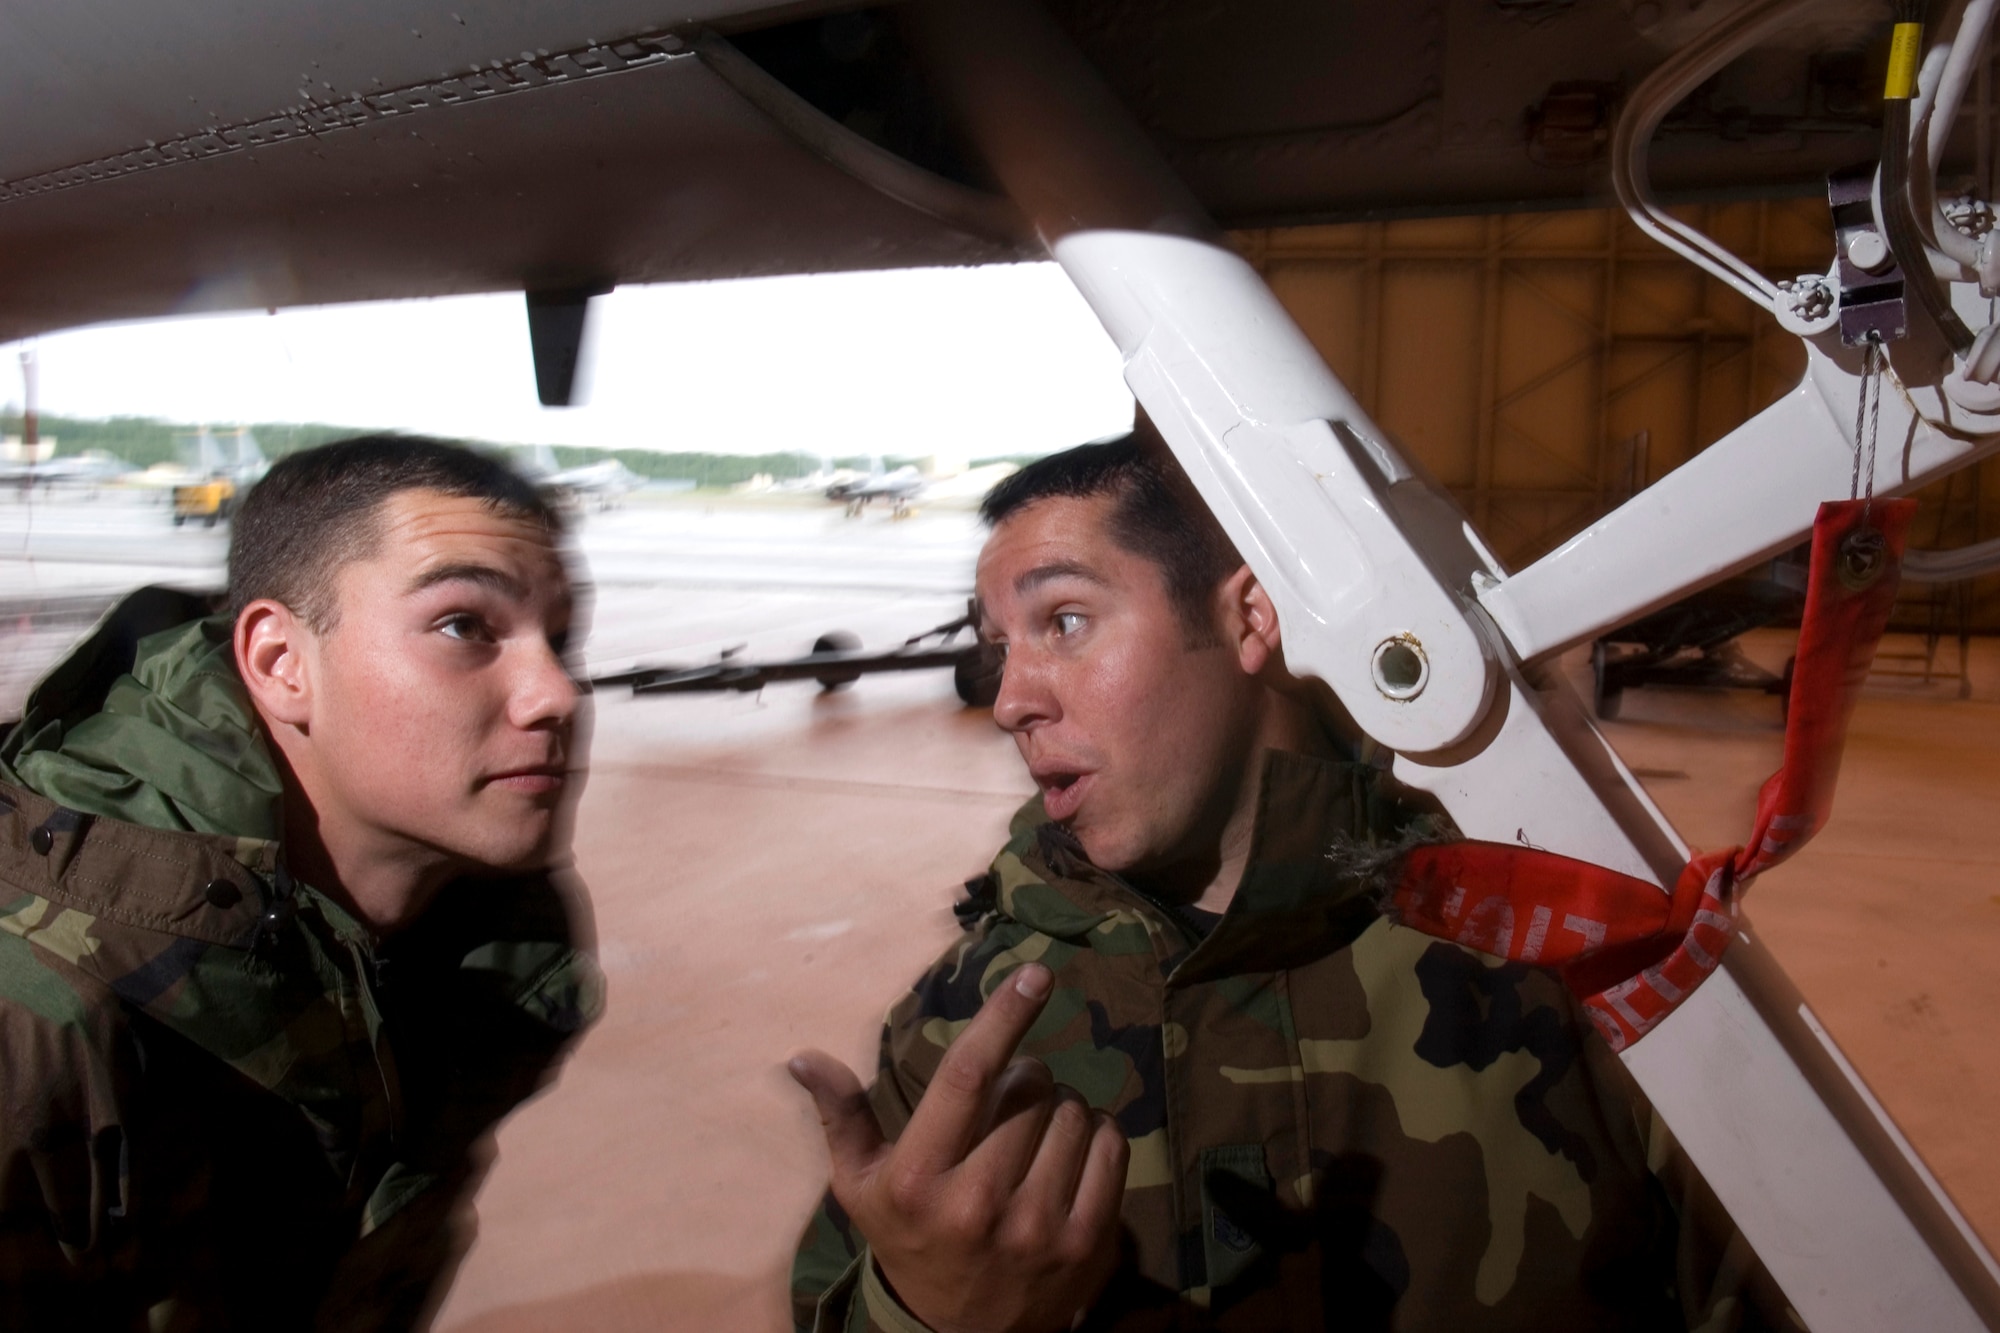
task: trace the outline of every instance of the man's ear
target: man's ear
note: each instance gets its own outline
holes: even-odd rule
[[[266,721],[304,729],[310,720],[312,700],[312,680],[306,649],[311,640],[311,631],[289,608],[273,599],[260,599],[246,606],[235,621],[233,643],[238,672]]]
[[[1237,652],[1241,669],[1248,675],[1260,675],[1271,662],[1281,660],[1282,638],[1277,614],[1268,594],[1246,563],[1228,577],[1222,586],[1227,626],[1230,630],[1229,644]]]

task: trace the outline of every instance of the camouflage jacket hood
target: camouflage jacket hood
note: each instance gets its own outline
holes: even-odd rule
[[[1672,1301],[1671,1218],[1652,1192],[1635,1120],[1608,1052],[1587,1047],[1568,996],[1551,976],[1481,957],[1381,921],[1367,886],[1337,870],[1327,849],[1399,842],[1422,815],[1390,798],[1370,766],[1274,753],[1267,758],[1250,863],[1230,907],[1211,931],[1093,866],[1033,802],[1016,819],[1011,839],[960,910],[969,931],[889,1014],[872,1100],[886,1133],[900,1132],[952,1039],[1014,967],[1040,960],[1056,974],[1053,996],[1021,1047],[1096,1106],[1113,1112],[1132,1146],[1124,1204],[1127,1259],[1086,1328],[1504,1329],[1681,1327]],[[808,1227],[794,1270],[795,1313],[800,1327],[915,1329],[865,1261],[864,1240],[829,1199]]]
[[[235,670],[227,616],[206,616],[200,599],[151,587],[129,596],[35,687],[20,722],[0,745],[0,777],[73,810],[152,828],[275,842],[282,828],[280,779],[253,708]]]
[[[586,951],[580,901],[545,875],[458,882],[385,947],[331,899],[289,879],[280,866],[282,784],[230,655],[226,621],[182,618],[201,609],[183,596],[149,588],[122,603],[35,689],[21,723],[0,744],[0,1047],[9,1074],[0,1095],[0,1289],[0,1326],[91,1328],[155,1306],[155,1327],[306,1327],[329,1286],[370,1304],[317,1318],[359,1327],[411,1317],[456,1256],[448,1206],[480,1171],[479,1136],[540,1085],[601,1006],[601,979]]]

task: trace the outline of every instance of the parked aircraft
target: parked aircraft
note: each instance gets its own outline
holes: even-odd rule
[[[645,479],[616,459],[607,459],[596,463],[560,471],[540,479],[541,486],[567,497],[575,504],[589,503],[601,511],[614,507],[623,496],[644,485]]]
[[[39,434],[38,377],[34,349],[24,347],[19,355],[24,392],[22,410],[23,436],[0,439],[0,486],[17,488],[24,496],[37,487],[49,490],[57,486],[80,485],[93,488],[136,469],[101,450],[65,457],[57,456],[57,440]]]
[[[611,509],[628,493],[645,485],[645,479],[614,458],[566,469],[557,466],[552,449],[544,443],[516,451],[518,470],[558,501],[580,507],[587,503],[601,511]]]
[[[447,15],[418,0],[377,0],[250,23],[242,5],[159,6],[106,1],[0,12],[0,123],[33,128],[0,142],[0,340],[92,321],[196,310],[524,289],[545,402],[566,399],[592,296],[614,284],[1055,256],[1119,344],[1132,388],[1285,611],[1289,665],[1325,680],[1350,713],[1474,837],[1532,843],[1669,883],[1688,852],[1551,674],[1557,654],[1797,543],[1820,499],[1849,494],[1871,384],[1884,448],[1867,473],[1879,495],[1910,490],[2000,448],[2000,339],[1980,290],[2000,286],[1984,108],[1963,118],[1996,3],[1944,3],[1927,40],[1872,0],[1441,0],[1383,5],[1134,3],[926,0],[872,11],[821,0],[607,0],[585,7],[538,0]],[[1729,283],[1808,349],[1808,375],[1785,401],[1533,565],[1502,569],[1472,524],[1376,428],[1218,228],[1615,199],[1650,236]],[[1799,1312],[1814,1329],[2000,1327],[2000,1271],[1742,922],[1719,970],[1625,1060]],[[1821,194],[1830,180],[1840,253],[1825,273],[1775,281],[1666,211],[1659,199],[1732,192]],[[1877,99],[1883,65],[1907,82]],[[1935,181],[1973,181],[1962,201]]]
[[[927,480],[914,465],[903,465],[891,471],[884,470],[880,457],[872,460],[870,472],[864,476],[837,481],[827,487],[824,493],[829,500],[844,503],[848,517],[858,517],[873,500],[886,500],[891,504],[893,513],[900,516],[925,488]]]
[[[17,462],[0,460],[0,487],[47,488],[74,486],[93,487],[115,481],[137,470],[131,465],[105,452],[92,450],[80,455],[54,457],[40,462]]]

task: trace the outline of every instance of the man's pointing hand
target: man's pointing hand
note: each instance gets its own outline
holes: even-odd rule
[[[1050,995],[1053,979],[1047,967],[1029,963],[1005,979],[949,1048],[900,1139],[887,1143],[859,1080],[844,1064],[820,1051],[803,1052],[788,1062],[791,1075],[813,1096],[831,1150],[833,1195],[868,1241],[881,1274],[907,1311],[940,1333],[1067,1330],[1103,1289],[1118,1260],[1119,1217],[1129,1152],[1125,1138],[1108,1114],[1091,1110],[1074,1090],[1056,1083],[1040,1060],[1012,1057]]]

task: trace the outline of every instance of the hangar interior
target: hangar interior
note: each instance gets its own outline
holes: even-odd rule
[[[1453,494],[1509,569],[1525,565],[1686,461],[1796,386],[1806,361],[1799,342],[1721,283],[1651,241],[1620,210],[1582,210],[1407,219],[1240,231],[1236,241],[1372,417]],[[1683,205],[1676,213],[1772,276],[1823,272],[1833,245],[1825,201],[1805,197]],[[1957,548],[2000,533],[1995,463],[1990,460],[1923,489],[1911,543],[1916,548]],[[1987,576],[1961,584],[1904,586],[1893,625],[1899,630],[1947,636],[2000,631],[2000,579]],[[1958,670],[1950,643],[1938,666]]]

